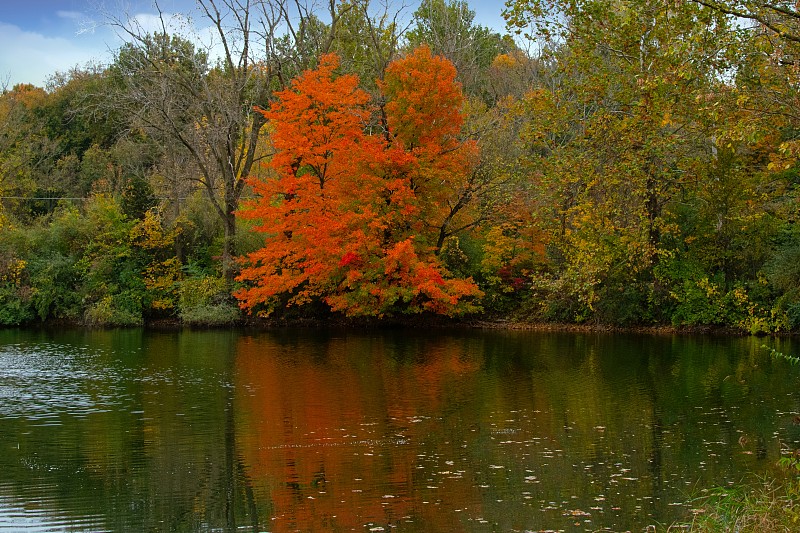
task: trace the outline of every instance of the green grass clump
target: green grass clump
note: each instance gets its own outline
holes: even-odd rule
[[[761,480],[755,484],[713,489],[697,499],[691,523],[682,525],[689,531],[699,533],[736,532],[740,533],[791,532],[800,532],[800,484],[797,479],[792,478],[784,481],[775,479],[769,480]]]

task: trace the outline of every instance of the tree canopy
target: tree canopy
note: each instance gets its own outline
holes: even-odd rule
[[[413,10],[368,0],[334,1],[321,8],[304,2],[197,0],[198,11],[220,47],[206,47],[198,35],[173,35],[161,11],[161,31],[148,32],[122,18],[109,21],[128,37],[111,62],[55,74],[47,87],[5,87],[0,105],[0,323],[16,324],[57,319],[112,325],[166,319],[201,324],[229,324],[247,313],[280,317],[385,317],[423,313],[504,319],[628,325],[729,326],[756,333],[800,330],[800,231],[796,230],[800,151],[798,16],[795,2],[624,0],[511,0],[505,4],[506,33],[481,25],[468,1],[423,0]]]
[[[480,294],[472,280],[453,279],[437,260],[431,221],[440,217],[440,206],[456,174],[465,170],[467,147],[458,146],[457,134],[460,128],[460,91],[454,81],[455,69],[443,59],[433,58],[426,47],[390,64],[382,88],[386,102],[384,124],[375,124],[376,133],[370,134],[366,128],[378,111],[353,75],[334,76],[340,60],[335,56],[323,56],[317,69],[303,73],[288,89],[278,94],[279,101],[264,113],[273,129],[270,141],[276,153],[269,164],[278,179],[254,180],[251,186],[262,197],[241,215],[258,221],[257,231],[266,234],[266,246],[250,254],[239,280],[254,282],[255,286],[238,292],[244,308],[270,311],[279,296],[289,294],[288,304],[297,305],[321,298],[333,310],[352,315],[378,315],[429,310],[448,314],[471,309],[464,298]]]

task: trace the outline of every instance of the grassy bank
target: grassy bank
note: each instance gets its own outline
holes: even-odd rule
[[[689,531],[699,533],[735,532],[742,533],[772,533],[800,531],[800,479],[788,476],[780,479],[763,479],[751,484],[744,484],[734,487],[719,488],[708,490],[694,501],[691,520],[670,526],[667,531]]]

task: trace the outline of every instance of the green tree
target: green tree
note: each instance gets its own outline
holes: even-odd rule
[[[334,33],[330,50],[341,57],[343,69],[357,75],[363,87],[374,95],[378,95],[377,82],[382,79],[387,66],[396,55],[399,49],[402,31],[401,11],[391,11],[388,3],[376,10],[373,2],[366,0],[350,0],[339,4],[338,10],[340,17]]]
[[[0,96],[0,196],[4,197],[0,204],[0,228],[9,223],[8,214],[24,215],[29,207],[24,198],[37,188],[37,184],[43,182],[41,177],[50,172],[57,158],[57,146],[49,137],[37,115],[49,98],[45,91],[31,85],[18,85]]]
[[[691,3],[650,3],[638,0],[610,3],[589,1],[540,2],[534,1],[513,2],[506,14],[513,24],[532,24],[532,36],[542,41],[545,59],[554,63],[553,71],[522,103],[530,118],[524,134],[529,144],[529,173],[545,193],[544,210],[536,216],[549,227],[551,256],[554,270],[535,281],[548,294],[558,294],[563,307],[561,319],[643,320],[650,316],[646,305],[651,293],[658,290],[651,271],[666,251],[663,245],[664,237],[674,230],[670,210],[682,192],[702,178],[697,168],[712,162],[714,151],[708,121],[716,118],[701,103],[723,88],[729,67],[726,37],[730,21]]]
[[[496,56],[509,50],[510,43],[488,28],[474,23],[475,13],[464,0],[422,0],[413,17],[412,27],[405,35],[410,50],[426,44],[434,54],[443,56],[453,63],[458,73],[458,78],[467,94],[486,97],[488,82],[487,71]]]

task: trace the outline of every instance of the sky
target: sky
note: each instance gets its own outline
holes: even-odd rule
[[[110,62],[113,52],[122,44],[122,40],[106,22],[106,12],[120,18],[124,13],[144,22],[157,13],[151,1],[121,0],[0,0],[0,88],[10,88],[19,83],[30,83],[44,88],[49,78],[56,72],[66,72],[73,67],[93,62],[104,64]],[[476,13],[475,22],[501,32],[505,29],[500,13],[504,2],[500,0],[468,0],[468,4]],[[160,0],[159,5],[164,13],[196,13],[194,0]],[[412,5],[407,10],[410,14],[416,7]]]

